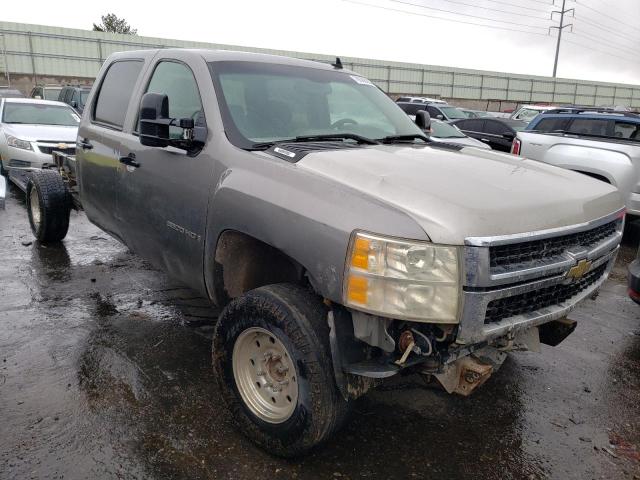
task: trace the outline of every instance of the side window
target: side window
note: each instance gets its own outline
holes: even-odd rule
[[[609,120],[603,119],[575,118],[571,124],[567,132],[582,135],[602,136],[604,137],[608,136],[608,132]]]
[[[438,115],[443,115],[441,111],[440,110],[436,108],[431,106],[427,106],[427,111],[432,118],[437,118]]]
[[[63,96],[63,101],[66,103],[70,104],[73,98],[72,99],[73,89],[71,88],[65,88],[61,93],[62,98]]]
[[[615,121],[614,128],[614,137],[618,138],[636,140],[640,141],[640,123],[634,123],[622,121]]]
[[[490,120],[485,120],[485,126],[484,131],[489,134],[498,135],[502,135],[510,132],[509,127],[498,121]]]
[[[408,104],[401,104],[399,105],[402,110],[408,115],[416,115],[419,110],[425,110],[425,109],[424,105],[407,103]]]
[[[195,120],[203,112],[200,94],[195,79],[191,70],[184,64],[171,61],[161,61],[156,67],[147,88],[146,93],[158,93],[167,95],[169,103],[169,116],[172,118],[191,118]],[[170,138],[180,138],[183,132],[182,128],[176,127],[170,127]]]
[[[107,71],[104,77],[94,105],[93,114],[93,119],[95,122],[119,129],[123,127],[127,109],[138,77],[143,66],[143,62],[138,60],[127,60],[123,61],[117,61],[112,64]]]
[[[546,132],[565,131],[568,125],[569,120],[565,118],[544,118],[534,125],[533,130],[535,131]]]
[[[456,121],[454,124],[458,129],[463,130],[468,130],[468,129],[467,125],[469,124],[469,120],[459,120],[461,121]]]
[[[484,120],[476,119],[472,119],[470,120],[465,120],[464,123],[464,127],[460,127],[467,131],[476,132],[481,132],[485,131],[483,129],[485,121]]]

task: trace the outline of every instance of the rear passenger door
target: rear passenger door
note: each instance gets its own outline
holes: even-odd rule
[[[190,152],[170,146],[162,148],[144,146],[139,142],[137,118],[133,118],[131,131],[123,145],[122,155],[135,159],[136,166],[129,165],[119,171],[118,200],[117,209],[126,226],[125,236],[127,245],[173,276],[196,288],[202,280],[202,270],[208,201],[210,193],[215,188],[214,175],[214,161],[206,147],[198,152]],[[192,118],[200,124],[207,122],[200,91],[212,87],[211,78],[204,60],[174,53],[174,58],[160,58],[149,69],[142,93],[149,92],[168,95],[169,113],[170,118]],[[171,138],[179,138],[183,132],[179,127],[170,127]],[[194,72],[199,72],[203,83],[199,85]],[[142,94],[136,100],[138,107]]]
[[[485,140],[482,140],[495,150],[509,152],[515,135],[511,128],[498,120],[485,120],[484,133]]]
[[[136,89],[145,65],[144,58],[121,58],[109,64],[91,101],[91,114],[83,116],[78,133],[77,150],[80,189],[83,206],[89,219],[101,228],[117,237],[122,239],[123,223],[117,212],[116,205],[118,170],[123,165],[118,161],[121,155],[122,143],[126,136],[123,132],[131,97]]]
[[[477,139],[485,142],[486,138],[483,131],[485,120],[481,119],[470,119],[456,122],[455,121],[455,125],[467,135],[473,138]]]

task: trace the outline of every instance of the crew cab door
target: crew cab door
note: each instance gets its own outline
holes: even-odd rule
[[[203,280],[203,260],[205,232],[209,194],[214,188],[214,161],[207,152],[207,145],[200,151],[190,152],[170,146],[164,148],[145,146],[139,142],[137,117],[132,121],[131,132],[123,142],[121,153],[118,185],[117,210],[124,223],[124,234],[127,245],[135,252],[147,258],[155,265],[196,289]],[[200,91],[205,88],[214,88],[203,59],[199,65],[192,57],[181,57],[179,53],[169,58],[156,59],[149,70],[136,101],[139,106],[143,94],[149,92],[167,94],[169,103],[169,116],[173,118],[198,118],[206,120]],[[170,127],[170,136],[179,139],[183,132],[179,127]],[[201,85],[198,84],[194,71],[206,72]]]
[[[120,58],[108,65],[90,99],[90,111],[83,115],[78,132],[76,153],[78,161],[78,177],[82,203],[88,218],[102,229],[122,239],[122,225],[116,209],[117,183],[117,172],[121,165],[119,161],[122,140],[127,136],[123,130],[131,98],[140,79],[145,61],[141,58]]]

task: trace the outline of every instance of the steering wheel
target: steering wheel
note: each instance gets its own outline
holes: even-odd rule
[[[331,124],[331,128],[336,129],[337,129],[348,124],[351,124],[358,125],[358,122],[350,118],[343,118]]]

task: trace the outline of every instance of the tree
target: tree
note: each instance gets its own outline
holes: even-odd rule
[[[93,30],[95,31],[115,33],[137,35],[137,29],[133,29],[128,23],[125,19],[120,19],[114,13],[110,13],[105,15],[101,16],[102,23],[98,25],[93,24]]]

